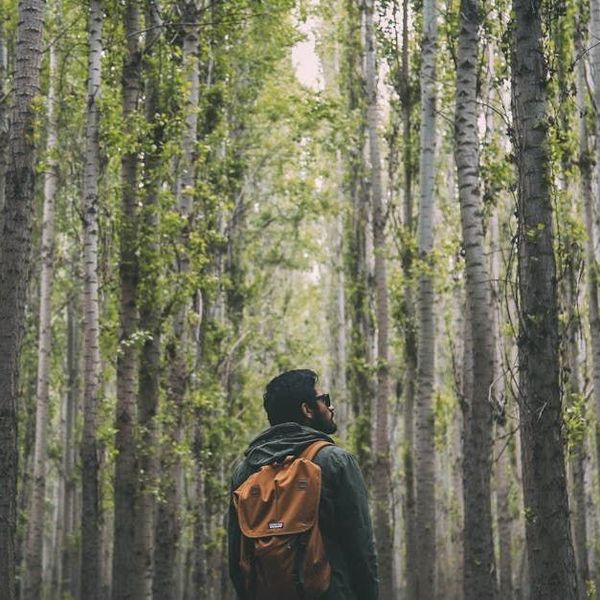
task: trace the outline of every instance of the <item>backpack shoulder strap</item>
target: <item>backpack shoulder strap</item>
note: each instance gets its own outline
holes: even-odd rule
[[[317,440],[306,447],[298,456],[298,458],[304,458],[310,461],[313,461],[315,457],[320,450],[326,446],[336,445],[331,442],[324,440]]]

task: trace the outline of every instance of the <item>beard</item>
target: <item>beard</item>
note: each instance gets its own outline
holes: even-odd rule
[[[326,434],[332,434],[336,433],[338,427],[334,420],[333,415],[327,416],[321,413],[322,412],[317,412],[314,416],[310,423],[311,427]]]

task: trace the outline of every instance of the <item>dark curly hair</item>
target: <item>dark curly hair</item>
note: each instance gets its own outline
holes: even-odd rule
[[[272,379],[267,385],[263,400],[263,405],[271,425],[275,425],[286,422],[303,422],[303,417],[300,406],[303,402],[314,403],[316,396],[315,386],[318,379],[316,372],[308,369],[298,369],[285,372]]]

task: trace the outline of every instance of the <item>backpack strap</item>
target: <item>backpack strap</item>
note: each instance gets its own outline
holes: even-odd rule
[[[331,442],[324,440],[318,440],[308,445],[298,456],[298,458],[304,458],[312,462],[319,451],[326,446],[336,445]]]

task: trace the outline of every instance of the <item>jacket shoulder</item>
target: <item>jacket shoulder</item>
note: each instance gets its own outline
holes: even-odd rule
[[[334,476],[344,470],[352,470],[359,469],[357,461],[353,454],[337,445],[330,445],[323,448],[319,451],[314,460],[315,463],[320,466],[325,476],[329,475]]]

